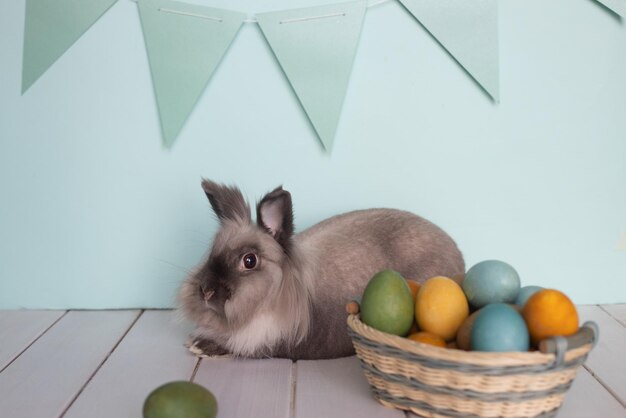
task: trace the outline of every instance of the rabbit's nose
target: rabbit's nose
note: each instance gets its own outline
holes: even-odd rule
[[[212,289],[204,289],[202,286],[201,288],[201,292],[204,299],[204,300],[208,302],[215,293],[216,292]]]

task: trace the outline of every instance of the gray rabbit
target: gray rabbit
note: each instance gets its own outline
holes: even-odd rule
[[[359,210],[332,217],[295,235],[290,192],[279,187],[263,197],[256,207],[256,224],[252,220],[249,206],[238,189],[203,180],[202,187],[220,223],[211,251],[206,261],[184,281],[177,296],[182,313],[197,324],[190,348],[193,352],[210,356],[224,354],[253,358],[274,357],[297,359],[323,359],[352,355],[354,350],[347,332],[345,306],[352,298],[361,295],[370,278],[383,268],[396,270],[405,277],[423,281],[435,275],[453,276],[464,273],[464,260],[454,241],[442,230],[428,221],[408,212],[390,209]]]

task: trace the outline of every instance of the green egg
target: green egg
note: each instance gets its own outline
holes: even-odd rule
[[[366,324],[380,331],[401,336],[407,335],[413,323],[414,317],[414,302],[409,288],[404,278],[397,272],[390,270],[383,270],[372,277],[364,291],[361,303],[361,320]]]
[[[186,381],[174,381],[160,386],[150,393],[145,401],[143,408],[143,418],[215,418],[217,414],[217,401],[212,393],[202,386],[197,384]]]

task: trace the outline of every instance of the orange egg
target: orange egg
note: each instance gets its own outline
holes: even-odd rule
[[[557,290],[551,289],[544,289],[537,292],[530,297],[524,306],[522,313],[530,334],[532,343],[535,344],[544,339],[556,336],[566,336],[574,334],[578,330],[579,322],[577,311],[575,306],[565,294]]]
[[[434,334],[427,332],[422,331],[409,335],[408,338],[414,341],[422,343],[445,348],[447,345],[445,341],[440,337]]]
[[[414,300],[415,302],[416,296],[421,286],[418,282],[412,279],[405,279],[409,287]]]

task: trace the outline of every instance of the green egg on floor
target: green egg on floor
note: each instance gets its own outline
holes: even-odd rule
[[[197,384],[186,381],[173,381],[165,384],[157,388],[150,393],[146,399],[143,408],[143,418],[215,418],[217,414],[217,401],[212,393],[202,386]]]

